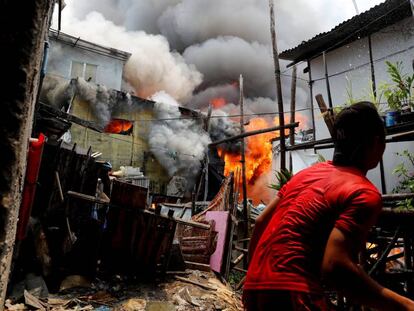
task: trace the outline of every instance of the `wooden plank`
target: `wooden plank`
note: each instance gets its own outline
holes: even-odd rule
[[[382,195],[382,200],[385,201],[395,201],[407,199],[412,198],[414,198],[414,193],[399,193],[395,194],[386,194]]]
[[[235,245],[234,249],[247,254],[248,253],[248,249],[243,248],[236,246]]]
[[[40,110],[45,111],[45,112],[55,116],[77,124],[101,133],[103,132],[103,128],[92,122],[88,121],[82,119],[62,111],[50,106],[43,103],[40,103]]]
[[[240,272],[247,273],[247,270],[245,269],[240,268],[236,267],[233,268],[233,269]]]
[[[177,276],[174,276],[177,280],[188,283],[199,286],[200,287],[205,289],[210,290],[216,291],[218,289],[209,285],[198,282],[187,278],[182,277],[175,275]]]
[[[318,104],[321,112],[323,115],[324,120],[326,124],[332,138],[336,137],[335,136],[334,125],[334,115],[332,110],[328,108],[321,94],[317,94],[315,97]]]
[[[80,193],[73,191],[68,191],[67,194],[72,197],[75,198],[100,204],[107,204],[111,201],[107,200],[96,198],[93,196]]]
[[[196,262],[189,261],[185,261],[185,263],[188,269],[204,271],[210,272],[211,270],[211,268],[209,264],[205,264]]]

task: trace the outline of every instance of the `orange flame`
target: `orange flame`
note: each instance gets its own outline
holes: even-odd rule
[[[263,198],[256,195],[262,193],[267,190],[265,188],[262,192],[258,191],[254,191],[253,187],[261,176],[270,172],[272,161],[272,145],[271,140],[279,136],[279,132],[270,132],[247,137],[245,140],[245,155],[246,173],[248,196],[257,204]],[[218,149],[218,154],[225,162],[225,169],[224,173],[227,177],[232,172],[236,172],[237,169],[241,170],[241,155],[237,153],[231,153],[227,152],[223,149]],[[245,128],[246,131],[252,131],[279,125],[277,116],[273,121],[273,122],[263,118],[253,118]],[[297,113],[295,119],[300,122],[299,128],[303,128],[306,123],[306,117]],[[285,134],[289,135],[289,129],[285,129]],[[284,122],[288,123],[287,118]]]
[[[210,102],[211,106],[215,109],[217,109],[221,108],[226,105],[226,99],[221,97],[217,97],[219,98],[214,98],[210,100]]]
[[[104,132],[107,133],[130,135],[132,131],[133,125],[131,121],[119,119],[112,119],[110,123],[105,127]]]

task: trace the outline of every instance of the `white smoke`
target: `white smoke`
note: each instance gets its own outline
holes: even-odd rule
[[[154,109],[158,119],[164,119],[164,121],[156,122],[152,124],[148,138],[151,151],[168,172],[169,176],[179,175],[192,178],[198,173],[208,145],[212,141],[206,131],[202,128],[201,123],[197,123],[194,119],[183,119],[179,107],[178,102],[168,94],[164,92],[158,92],[150,98],[156,102]]]
[[[142,31],[128,31],[122,26],[117,26],[113,22],[106,19],[102,14],[95,12],[88,13],[85,18],[81,20],[70,14],[71,10],[63,13],[68,13],[63,19],[63,31],[101,45],[108,46],[123,50],[132,53],[124,69],[124,77],[129,84],[133,87],[137,95],[145,98],[161,90],[166,91],[178,100],[183,100],[188,99],[194,89],[202,80],[202,76],[192,65],[188,65],[179,53],[170,51],[169,43],[166,38],[160,35],[154,35],[148,34]]]

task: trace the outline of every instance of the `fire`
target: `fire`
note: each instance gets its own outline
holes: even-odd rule
[[[104,132],[107,133],[119,134],[126,135],[130,135],[132,131],[133,127],[133,123],[131,121],[119,119],[112,119],[110,123],[105,127]]]
[[[257,193],[257,191],[253,191],[253,187],[261,176],[270,172],[272,161],[272,145],[271,140],[279,136],[279,132],[270,132],[262,134],[247,137],[245,140],[245,152],[246,174],[248,195],[258,204],[262,198],[257,198],[253,193]],[[225,171],[224,173],[226,176],[232,172],[236,172],[237,169],[241,170],[241,154],[229,153],[222,149],[218,149],[218,154],[225,162]],[[253,118],[245,128],[246,131],[252,131],[279,125],[278,118],[277,116],[273,121],[263,118]],[[295,119],[300,122],[300,127],[306,124],[306,117],[297,113]],[[286,129],[284,134],[289,135],[289,129]],[[284,121],[288,124],[288,118]],[[267,191],[264,188],[263,191]]]
[[[217,97],[219,98],[214,98],[210,100],[210,103],[214,109],[218,109],[221,108],[226,105],[226,99],[222,97]]]
[[[250,136],[245,139],[245,145],[246,173],[246,177],[248,184],[253,185],[258,177],[270,169],[272,157],[272,145],[270,140],[275,137],[275,133],[270,132],[259,135]],[[219,155],[225,160],[225,175],[227,176],[231,172],[235,172],[237,168],[241,168],[241,154],[228,153],[221,149],[219,149]],[[245,128],[246,131],[251,131],[274,126],[264,118],[255,118],[250,120],[249,124]]]

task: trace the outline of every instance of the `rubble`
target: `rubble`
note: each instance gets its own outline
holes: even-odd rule
[[[185,277],[172,275],[162,282],[150,284],[133,283],[119,277],[111,282],[105,282],[98,279],[88,287],[83,288],[77,287],[68,288],[55,295],[50,294],[42,298],[25,291],[23,302],[10,300],[6,301],[5,309],[13,311],[30,309],[55,311],[78,310],[94,310],[105,311],[109,310],[124,311],[154,310],[189,311],[212,311],[219,310],[236,311],[243,310],[241,304],[239,295],[228,286],[220,282],[213,273],[190,270],[185,270]]]

